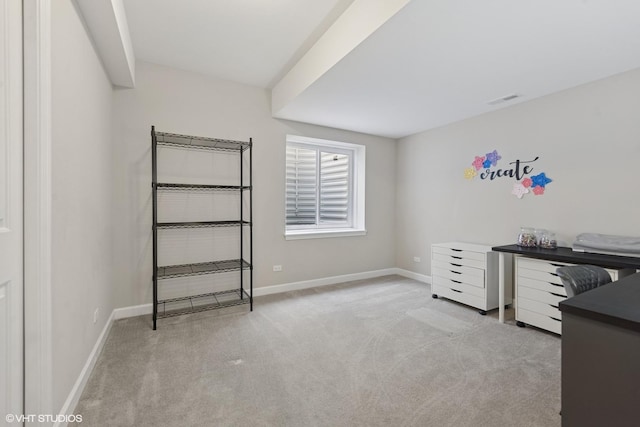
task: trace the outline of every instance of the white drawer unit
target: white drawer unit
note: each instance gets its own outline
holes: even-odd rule
[[[562,317],[558,307],[559,302],[567,298],[566,292],[562,282],[556,273],[556,268],[574,264],[529,258],[522,256],[516,256],[515,261],[516,318],[518,326],[523,327],[527,324],[561,335],[561,327]],[[613,281],[632,273],[635,270],[625,269],[606,269]]]
[[[491,251],[491,246],[459,242],[432,244],[431,264],[432,282],[432,294],[434,298],[442,297],[462,303],[479,309],[481,314],[498,307],[498,254]],[[512,304],[511,260],[505,263],[505,305]]]

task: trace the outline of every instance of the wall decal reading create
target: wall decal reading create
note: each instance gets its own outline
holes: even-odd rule
[[[485,180],[492,181],[499,178],[510,178],[515,180],[511,193],[520,199],[526,194],[531,192],[537,196],[545,194],[546,185],[553,181],[545,175],[545,171],[536,175],[532,175],[534,168],[533,164],[538,161],[539,157],[529,160],[522,160],[518,159],[509,163],[506,168],[498,168],[498,162],[503,158],[498,154],[497,149],[482,156],[476,156],[471,165],[464,170],[464,178],[471,180],[479,176],[481,180]]]

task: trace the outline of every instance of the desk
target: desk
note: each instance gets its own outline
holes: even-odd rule
[[[562,427],[615,426],[636,426],[640,417],[640,408],[638,401],[640,384],[640,272],[619,280],[615,285],[609,284],[564,300],[559,305],[562,317]]]
[[[532,248],[523,247],[515,245],[509,245],[492,247],[492,250],[499,253],[499,307],[499,322],[504,323],[505,282],[504,278],[505,254],[509,253],[543,260],[564,262],[574,264],[588,264],[600,266],[607,268],[618,269],[630,268],[635,269],[640,269],[640,257],[633,257],[599,254],[573,251],[570,247],[560,247],[556,249],[545,249],[536,247]]]

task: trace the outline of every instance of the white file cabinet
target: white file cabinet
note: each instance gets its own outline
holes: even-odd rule
[[[491,251],[491,246],[458,242],[432,244],[431,266],[432,278],[432,293],[434,298],[444,297],[479,309],[481,314],[498,307],[498,254]],[[511,260],[505,263],[505,305],[512,304]]]
[[[562,317],[558,307],[559,302],[567,298],[567,295],[561,280],[556,273],[556,268],[574,264],[536,259],[516,255],[515,264],[516,314],[517,325],[522,327],[527,324],[556,333],[561,335],[561,325]],[[635,270],[625,269],[606,269],[613,281],[632,273]]]

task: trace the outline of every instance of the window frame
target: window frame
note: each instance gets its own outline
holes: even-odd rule
[[[286,240],[332,237],[366,235],[365,220],[365,179],[366,149],[363,145],[292,135],[287,135],[286,140],[285,151],[290,146],[312,150],[316,151],[316,224],[286,225],[286,206],[287,200],[286,171],[286,157],[285,160],[285,211],[284,215],[285,229],[285,236]],[[320,206],[320,168],[322,152],[326,152],[349,155],[348,216],[345,225],[327,224],[319,224]]]

